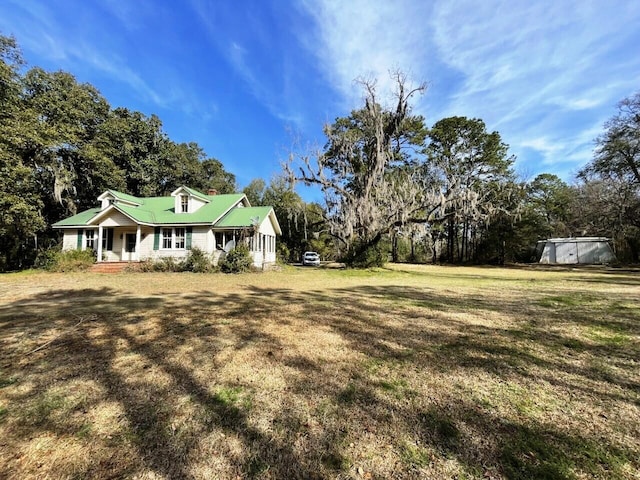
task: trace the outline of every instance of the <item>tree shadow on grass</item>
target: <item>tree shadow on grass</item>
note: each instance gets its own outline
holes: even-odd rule
[[[481,371],[507,382],[520,379],[540,380],[605,401],[638,403],[638,383],[625,377],[628,360],[638,356],[638,345],[590,345],[549,330],[549,322],[569,315],[577,325],[602,327],[602,319],[586,306],[562,305],[552,312],[523,298],[497,303],[479,296],[464,300],[444,297],[424,288],[397,286],[381,287],[364,286],[309,292],[253,287],[223,296],[206,290],[178,296],[136,297],[109,288],[53,291],[0,307],[0,338],[3,354],[1,375],[27,379],[32,388],[7,395],[15,436],[0,449],[16,455],[20,444],[46,431],[56,436],[77,435],[84,414],[104,402],[117,402],[123,413],[118,432],[106,442],[108,454],[75,469],[78,477],[95,478],[136,475],[149,470],[168,478],[196,478],[192,465],[198,462],[202,439],[215,433],[237,437],[243,448],[221,452],[230,465],[226,473],[258,478],[326,478],[349,475],[353,466],[347,439],[364,434],[393,441],[403,463],[398,467],[397,478],[418,477],[436,454],[456,458],[472,476],[480,476],[491,468],[508,478],[573,478],[576,472],[611,473],[611,478],[624,478],[623,466],[631,462],[638,469],[637,455],[608,439],[577,432],[569,434],[565,427],[504,420],[493,409],[466,398],[435,392],[433,399],[418,398],[409,386],[392,378],[379,379],[366,365],[388,365],[425,372]],[[200,369],[213,372],[221,366],[220,354],[226,347],[238,351],[251,349],[257,360],[288,373],[281,400],[283,407],[271,420],[272,429],[258,427],[251,406],[237,399],[240,392],[262,387],[203,378]],[[322,327],[338,335],[366,364],[333,366],[294,351],[263,326],[281,316],[283,307],[297,305],[297,321],[311,328]],[[103,394],[71,406],[65,419],[55,418],[55,405],[21,413],[19,404],[40,405],[55,387],[80,380],[96,382]],[[567,348],[620,364],[621,373],[606,374],[563,358]],[[462,311],[481,316],[484,311],[522,318],[506,327],[478,325],[451,316]],[[637,316],[631,312],[607,322],[624,325],[628,332],[638,333]],[[175,361],[172,352],[196,349],[191,363]],[[190,403],[189,420],[176,421],[181,400]],[[292,399],[316,402],[305,416]],[[421,442],[411,449],[401,440],[406,437]],[[50,346],[32,354],[34,347],[50,341]],[[520,342],[534,342],[540,349],[527,349]],[[589,387],[594,382],[612,389]],[[553,372],[571,374],[560,379]],[[312,451],[298,445],[313,445]]]
[[[247,454],[234,465],[238,475],[256,476],[267,466],[275,478],[320,478],[318,472],[287,443],[261,432],[247,421],[247,410],[225,394],[234,388],[228,385],[203,385],[192,370],[170,359],[170,353],[205,335],[214,339],[218,333],[215,324],[183,325],[184,316],[195,317],[208,314],[217,303],[209,291],[206,296],[190,295],[190,307],[154,298],[125,297],[112,289],[99,290],[57,291],[35,296],[29,300],[0,308],[0,336],[4,344],[3,369],[26,375],[37,365],[46,363],[47,374],[36,377],[37,384],[25,395],[18,394],[11,398],[24,440],[45,431],[61,436],[72,434],[78,425],[53,416],[54,410],[63,406],[63,401],[50,410],[34,412],[20,412],[18,405],[38,397],[47,398],[52,387],[67,379],[85,379],[98,383],[104,393],[101,398],[72,407],[68,413],[72,416],[92,408],[98,402],[113,401],[121,406],[125,416],[119,420],[125,427],[108,442],[132,446],[136,453],[135,458],[117,460],[104,459],[86,468],[78,477],[99,478],[126,475],[145,468],[167,478],[193,478],[188,459],[201,437],[214,429],[237,435],[246,446]],[[126,358],[138,357],[143,369],[157,368],[167,378],[170,385],[126,377],[115,365],[122,356],[123,345],[126,350]],[[200,416],[188,432],[176,432],[172,406],[177,400],[176,395],[188,397]],[[279,341],[259,329],[252,320],[240,325],[235,348],[241,349],[251,342],[261,341],[276,349]],[[150,314],[162,314],[162,332],[154,332],[153,342],[130,332],[130,326]],[[232,295],[224,300],[229,303],[224,316],[243,318],[254,313],[256,299]],[[42,337],[41,344],[52,336],[55,340],[44,349],[34,353],[8,341],[17,332],[29,332],[30,337]],[[75,319],[90,316],[91,320],[74,329]],[[214,358],[217,350],[209,346],[206,352]],[[139,369],[130,369],[135,376]],[[216,387],[224,393],[214,393]]]

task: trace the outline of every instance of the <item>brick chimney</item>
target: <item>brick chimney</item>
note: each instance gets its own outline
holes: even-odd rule
[[[208,190],[208,195],[213,196],[213,195],[217,195],[218,193],[219,192],[215,189],[211,188],[209,189]]]

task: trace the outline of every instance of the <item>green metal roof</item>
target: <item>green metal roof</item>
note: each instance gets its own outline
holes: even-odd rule
[[[101,208],[93,208],[81,212],[75,215],[62,220],[53,224],[52,226],[55,227],[84,226],[86,226],[88,221],[101,211]]]
[[[199,198],[206,201],[210,201],[209,196],[210,198],[210,196],[198,191],[185,186],[183,186],[182,189],[186,191],[191,195]]]
[[[222,216],[243,198],[245,194],[231,194],[209,195],[199,193],[198,198],[209,201],[192,213],[174,213],[175,198],[170,196],[138,198],[110,190],[109,192],[122,199],[140,204],[139,206],[133,206],[120,203],[116,203],[112,207],[128,216],[138,223],[157,225],[204,224],[212,224]],[[93,208],[53,224],[53,227],[87,226],[96,224],[90,221],[103,210],[99,208]]]
[[[141,223],[154,224],[176,224],[213,223],[243,198],[243,194],[227,194],[213,196],[204,195],[202,196],[210,202],[205,204],[192,213],[175,213],[174,209],[175,203],[174,197],[150,197],[144,199],[144,204],[138,207],[120,204],[114,206],[136,221]]]
[[[137,197],[117,191],[113,190],[108,190],[108,192],[118,199],[138,204],[143,204],[145,199]]]
[[[227,213],[222,219],[215,224],[215,227],[228,228],[234,228],[249,227],[261,224],[267,217],[272,210],[272,207],[268,206],[262,206],[260,207],[254,207],[236,208]]]

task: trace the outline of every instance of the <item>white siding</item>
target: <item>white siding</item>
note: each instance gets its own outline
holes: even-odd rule
[[[207,246],[205,251],[213,253],[215,250],[215,236],[213,231],[211,228],[207,228],[206,231],[206,242]]]
[[[262,234],[275,236],[275,231],[272,224],[270,216],[264,220],[260,226],[259,231]]]
[[[556,263],[563,264],[578,264],[578,257],[577,242],[564,242],[555,244]]]
[[[258,268],[262,268],[267,264],[275,263],[276,259],[275,248],[276,234],[270,216],[261,223],[258,232],[254,238],[253,243],[255,248],[250,252],[253,259],[254,266]]]
[[[114,200],[115,197],[113,195],[109,194],[102,199],[101,204],[101,209],[103,210],[107,208],[110,204],[111,200]]]
[[[552,264],[556,263],[555,250],[555,244],[552,242],[546,242],[540,259],[538,263],[547,264]]]
[[[191,212],[195,212],[196,211],[201,207],[206,204],[206,202],[196,197],[191,196],[193,197],[190,197],[189,211]]]
[[[607,263],[615,261],[615,257],[608,243],[595,238],[578,238],[576,239],[565,239],[551,240],[546,242],[540,258],[539,263],[550,264],[596,264]]]
[[[143,238],[140,253],[140,259],[154,258],[153,259],[168,257],[185,258],[188,254],[189,250],[185,249],[162,249],[162,237],[160,237],[160,244],[158,250],[154,250],[154,229],[150,229],[142,228]],[[206,226],[198,226],[192,228],[192,248],[197,247],[207,253],[212,253],[209,244],[210,228]],[[211,239],[211,245],[214,243]]]
[[[136,223],[125,215],[117,211],[113,211],[105,218],[100,222],[103,227],[131,226],[133,226],[135,231]]]
[[[174,198],[174,210],[176,214],[182,213],[182,205],[181,203],[183,195],[188,197],[188,213],[192,213],[196,211],[201,207],[207,203],[203,200],[197,197],[190,195],[184,190],[181,189],[178,193]]]
[[[178,213],[182,213],[182,205],[181,203],[183,195],[184,196],[188,194],[185,191],[181,189],[179,193],[174,197],[174,212],[178,214]],[[190,212],[191,211],[190,209],[191,205],[190,204],[188,208]]]
[[[65,229],[63,233],[63,243],[62,250],[75,250],[77,247],[77,229]]]
[[[577,245],[579,263],[596,264],[607,263],[615,261],[615,257],[608,243],[606,242],[597,242],[579,242]]]
[[[108,251],[104,248],[102,252],[103,253],[104,261],[121,261],[121,252],[123,243],[123,239],[120,238],[122,231],[118,229],[114,229],[113,243],[112,247],[112,251]],[[103,233],[106,235],[106,232]]]
[[[153,248],[154,244],[154,228],[149,227],[141,227],[141,240],[139,248],[139,256],[140,260],[148,258],[153,257],[154,252]],[[135,233],[135,229],[132,230],[125,233]],[[122,243],[121,246],[122,249]]]
[[[209,237],[210,227],[193,227],[192,232],[192,248],[196,247],[202,250],[207,253],[211,253],[211,249],[209,246]]]

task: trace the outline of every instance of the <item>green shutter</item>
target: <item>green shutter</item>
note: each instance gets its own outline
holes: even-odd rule
[[[108,251],[112,251],[113,249],[113,241],[114,229],[112,228],[108,228],[106,234],[107,232],[107,246],[106,250]]]
[[[155,227],[154,234],[154,245],[153,249],[156,250],[160,249],[159,248],[160,242],[160,227]]]
[[[186,239],[185,246],[187,250],[190,250],[192,247],[192,227],[187,227],[186,230]]]
[[[84,230],[82,229],[78,229],[77,234],[77,248],[78,250],[82,249],[83,243]]]

